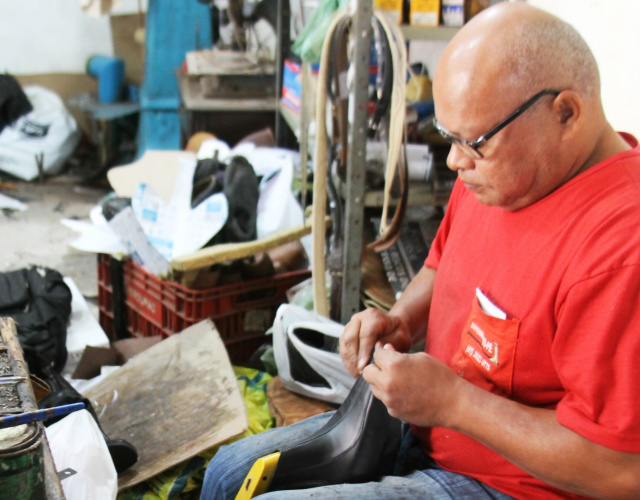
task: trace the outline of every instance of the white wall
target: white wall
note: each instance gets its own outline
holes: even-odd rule
[[[18,75],[50,73],[84,73],[88,57],[97,54],[111,55],[113,50],[108,17],[92,18],[80,8],[94,0],[0,0],[0,71]],[[629,131],[640,138],[640,30],[637,25],[640,20],[640,0],[529,0],[530,4],[537,6],[555,14],[574,25],[592,49],[600,66],[605,110],[610,121],[617,130]],[[413,42],[410,60],[425,60],[431,74],[444,46],[443,42]],[[115,7],[122,13],[135,12],[139,0],[123,0]],[[141,3],[146,11],[147,0]]]
[[[640,31],[638,23],[640,22],[640,3],[636,0],[528,0],[529,4],[536,6],[554,14],[573,25],[586,41],[593,52],[599,65],[602,83],[602,96],[607,118],[616,130],[630,132],[640,139]]]
[[[113,55],[113,47],[108,15],[103,15],[96,19],[82,9],[82,5],[91,4],[93,0],[0,0],[0,72],[18,75],[53,73],[85,73],[87,60],[94,54]],[[114,13],[128,13],[137,10],[138,0],[120,0],[114,8]],[[146,0],[143,4],[143,11],[146,6]]]
[[[640,1],[636,0],[528,0],[528,3],[552,13],[573,25],[583,37],[593,52],[599,65],[602,83],[602,98],[607,118],[616,130],[630,132],[640,139],[640,26]],[[409,56],[410,62],[420,61],[425,62],[432,75],[446,42],[411,42]]]

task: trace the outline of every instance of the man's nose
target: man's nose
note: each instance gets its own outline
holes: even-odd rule
[[[455,142],[451,144],[450,150],[448,154],[446,163],[449,169],[455,172],[459,170],[466,170],[475,168],[475,160],[464,153],[460,147],[459,147]]]

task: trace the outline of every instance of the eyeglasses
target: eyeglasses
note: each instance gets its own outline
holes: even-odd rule
[[[557,96],[562,92],[558,90],[546,89],[537,93],[489,131],[473,141],[468,141],[452,134],[442,127],[434,116],[433,124],[443,138],[449,142],[458,146],[465,154],[474,159],[480,159],[484,158],[483,154],[478,150],[490,139],[533,105],[537,100],[546,95],[552,95]]]

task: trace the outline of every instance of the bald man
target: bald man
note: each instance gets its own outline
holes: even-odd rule
[[[447,163],[458,175],[444,219],[424,267],[388,314],[372,309],[356,314],[345,328],[340,344],[343,361],[354,376],[361,373],[390,414],[411,425],[407,438],[417,442],[410,456],[412,470],[405,475],[385,477],[380,482],[289,492],[269,492],[264,499],[448,499],[452,500],[517,499],[640,499],[640,373],[636,360],[640,358],[640,149],[634,136],[616,133],[603,114],[597,65],[588,47],[572,27],[547,13],[520,2],[508,2],[487,9],[466,24],[448,45],[434,74],[435,126],[452,145]],[[296,435],[313,432],[326,421],[324,416],[247,439],[220,451],[207,470],[202,499],[233,498],[255,457]],[[426,352],[407,354],[412,346],[426,339]]]

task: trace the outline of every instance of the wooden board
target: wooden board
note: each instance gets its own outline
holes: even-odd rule
[[[275,232],[270,236],[260,239],[247,242],[237,243],[225,243],[203,248],[193,252],[172,259],[171,265],[173,272],[187,271],[195,269],[199,269],[216,264],[255,255],[297,240],[311,233],[311,224],[306,224]]]
[[[267,384],[267,395],[270,412],[275,416],[277,427],[289,425],[317,414],[322,413],[336,409],[337,408],[325,402],[299,394],[294,393],[285,388],[280,377],[276,376]]]
[[[150,478],[170,467],[245,431],[247,427],[246,412],[233,370],[224,346],[212,322],[205,320],[147,349],[130,360],[121,368],[90,389],[86,395],[94,406],[104,432],[112,439],[124,439],[136,447],[139,457],[137,464],[119,475],[119,487],[120,491]]]

